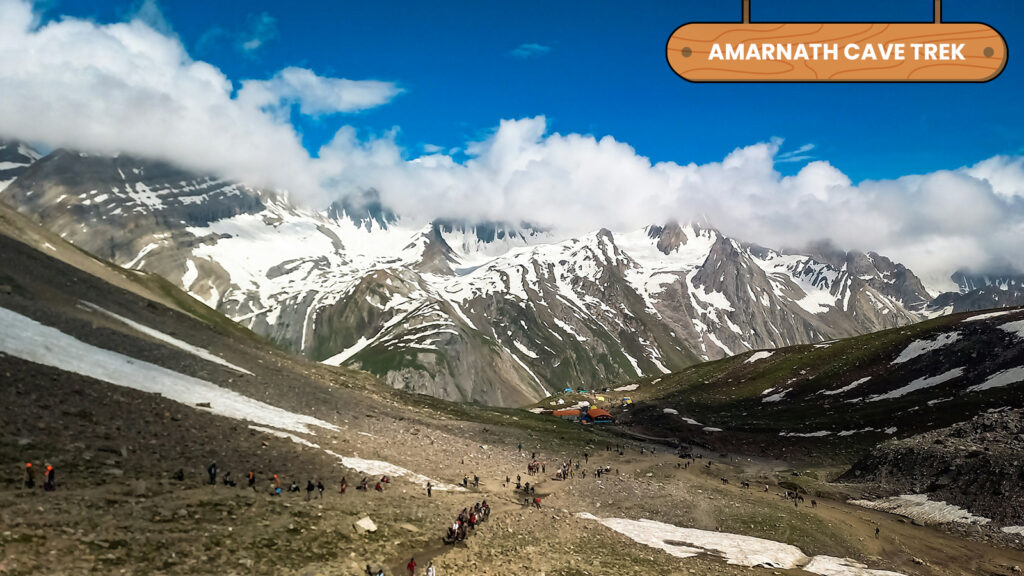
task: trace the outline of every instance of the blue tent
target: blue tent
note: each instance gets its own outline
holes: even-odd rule
[[[573,389],[571,388],[565,388],[562,392],[569,393],[573,392]]]

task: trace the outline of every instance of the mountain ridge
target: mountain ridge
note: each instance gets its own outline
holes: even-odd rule
[[[447,398],[505,405],[529,404],[563,387],[590,387],[681,369],[693,363],[758,349],[817,342],[905,325],[965,307],[986,307],[994,297],[1009,306],[1020,296],[992,287],[933,298],[911,270],[876,253],[845,252],[823,243],[799,254],[736,241],[705,225],[670,222],[623,233],[604,229],[567,239],[524,223],[439,221],[416,225],[383,205],[376,190],[359,191],[319,212],[295,207],[280,193],[181,171],[167,164],[120,156],[93,156],[59,149],[27,166],[0,194],[0,199],[82,248],[125,267],[158,273],[211,307],[282,346],[321,361],[342,362],[378,374],[394,386]]]

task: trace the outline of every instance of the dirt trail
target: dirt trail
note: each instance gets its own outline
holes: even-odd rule
[[[509,494],[524,496],[522,492],[516,491],[510,486],[500,487],[501,492],[486,488],[487,483],[482,483],[481,488],[458,494],[460,498],[465,497],[465,507],[486,500],[491,510],[488,520],[470,532],[466,540],[452,545],[445,545],[442,540],[448,524],[437,526],[436,533],[431,533],[431,537],[426,544],[401,556],[394,558],[386,564],[386,574],[406,574],[409,558],[415,558],[417,565],[417,574],[424,570],[430,560],[434,560],[458,548],[465,548],[476,535],[476,531],[495,530],[495,520],[510,512],[524,509],[523,503]],[[541,487],[548,485],[550,481],[539,474],[535,476],[529,476],[530,485],[535,488],[536,495],[543,500],[554,494],[558,490],[547,490]],[[451,510],[451,519],[455,519],[461,508]],[[495,484],[502,483],[499,479]]]
[[[765,535],[735,527],[727,531],[750,534],[798,546],[808,555],[852,556],[874,568],[896,570],[909,575],[935,576],[953,574],[1009,574],[1013,566],[1024,565],[1024,553],[957,536],[933,527],[916,526],[899,517],[850,505],[843,500],[807,495],[798,508],[776,494],[784,489],[777,487],[787,463],[734,455],[726,457],[716,454],[706,454],[686,468],[676,468],[680,461],[675,455],[659,451],[655,456],[629,449],[624,457],[606,453],[593,454],[588,470],[611,459],[618,474],[612,478],[622,484],[605,483],[605,487],[618,486],[619,491],[644,483],[665,483],[668,499],[690,492],[696,497],[688,503],[688,520],[684,524],[709,530],[720,529],[721,523],[737,509],[785,518],[775,535]],[[665,519],[639,508],[623,508],[627,503],[606,505],[588,500],[596,493],[591,476],[584,480],[577,471],[574,479],[562,482],[546,479],[537,483],[537,494],[570,511],[585,511],[611,517]],[[491,521],[506,513],[522,509],[521,502],[514,502],[504,493],[492,490],[480,490],[492,506]],[[846,549],[830,544],[828,539],[807,541],[807,526],[824,526]],[[445,547],[438,552],[435,547],[418,551],[416,557],[420,566],[454,549]],[[536,537],[552,544],[570,542],[573,536],[559,533],[538,533]],[[753,484],[748,490],[740,486],[742,479]],[[404,570],[408,557],[394,567]],[[707,556],[706,560],[726,567],[718,560]],[[685,559],[686,569],[694,569],[691,561]],[[704,467],[709,458],[714,462],[711,468]],[[874,529],[880,527],[879,538],[875,540]],[[811,499],[817,500],[817,508],[811,508]],[[771,486],[767,494],[762,490],[765,484]],[[474,547],[471,541],[460,546]],[[723,484],[721,478],[729,479],[729,484]]]

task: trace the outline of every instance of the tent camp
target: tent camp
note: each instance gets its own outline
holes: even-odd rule
[[[608,411],[598,408],[591,407],[588,413],[589,418],[595,423],[599,424],[603,423],[607,424],[614,423],[614,418]]]
[[[576,409],[571,409],[569,410],[556,410],[552,412],[552,415],[569,421],[578,421],[580,418],[580,410]]]

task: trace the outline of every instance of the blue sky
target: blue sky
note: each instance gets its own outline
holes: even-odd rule
[[[998,154],[1024,154],[1024,111],[1019,103],[1024,77],[1015,58],[1015,48],[1024,45],[1024,8],[1015,0],[944,0],[945,21],[984,21],[1006,36],[1011,55],[1008,67],[998,79],[986,84],[694,85],[675,77],[663,59],[664,42],[673,29],[687,21],[739,20],[741,1],[677,0],[670,2],[522,2],[501,5],[489,2],[317,2],[165,0],[158,7],[193,58],[214,64],[231,79],[268,78],[287,65],[308,68],[322,76],[395,81],[404,92],[386,105],[357,113],[322,117],[293,116],[307,148],[315,151],[343,124],[355,125],[361,136],[381,134],[399,126],[398,142],[414,154],[428,144],[450,149],[487,136],[501,119],[545,115],[553,132],[611,135],[654,161],[670,160],[681,163],[718,161],[737,147],[784,137],[783,153],[813,143],[809,156],[831,162],[856,182],[964,166]],[[930,21],[933,1],[752,0],[753,21]],[[42,6],[45,16],[69,15],[104,22],[122,21],[139,11],[140,1],[53,0]],[[803,162],[779,163],[782,173],[795,173]]]

